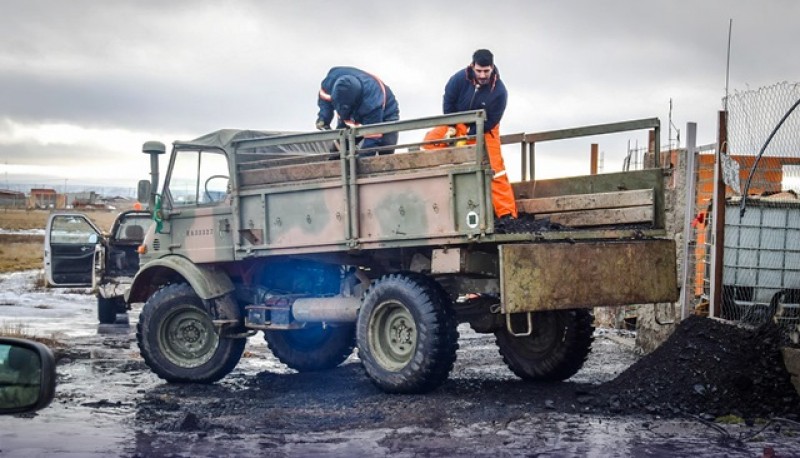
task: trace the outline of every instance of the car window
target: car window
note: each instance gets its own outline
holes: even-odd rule
[[[50,239],[51,243],[62,244],[90,244],[98,242],[97,233],[87,220],[79,216],[63,215],[55,218],[52,223],[50,235]]]
[[[144,215],[140,216],[128,216],[121,221],[114,236],[115,240],[134,241],[142,241],[144,238],[144,234],[146,233],[153,221],[149,215]]]

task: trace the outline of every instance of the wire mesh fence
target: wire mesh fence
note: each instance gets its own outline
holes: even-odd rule
[[[734,93],[727,98],[728,116],[728,162],[724,161],[726,190],[722,292],[722,303],[718,313],[719,318],[750,324],[758,324],[774,319],[784,328],[787,341],[798,343],[800,331],[800,198],[800,110],[790,111],[800,97],[800,84],[781,83],[755,90]],[[708,240],[709,217],[704,220],[705,232],[697,235],[698,251],[701,239]],[[708,268],[704,268],[703,295],[707,296]],[[702,186],[698,186],[698,206],[702,206],[701,192]],[[782,119],[786,121],[776,130]],[[698,176],[698,183],[706,178]]]
[[[687,157],[687,161],[694,161],[687,169],[691,171],[691,176],[687,178],[687,191],[691,194],[686,197],[685,205],[689,208],[689,214],[692,215],[686,233],[686,247],[682,255],[686,270],[680,269],[683,274],[684,292],[684,299],[688,304],[687,309],[703,314],[709,314],[711,255],[712,201],[714,190],[714,170],[716,151],[716,144],[696,148],[694,157]],[[693,186],[688,186],[691,180]]]

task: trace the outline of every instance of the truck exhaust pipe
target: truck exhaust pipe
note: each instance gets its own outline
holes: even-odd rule
[[[297,298],[292,305],[292,315],[296,321],[313,322],[356,322],[361,302],[359,297],[340,297],[308,298]]]
[[[155,199],[158,192],[159,170],[159,163],[158,156],[164,154],[166,150],[165,146],[162,142],[154,141],[148,141],[143,144],[142,151],[144,153],[150,155],[151,180],[149,197],[148,202],[148,207],[151,211],[155,211]]]
[[[326,297],[300,297],[289,295],[284,296],[273,296],[267,299],[264,303],[245,306],[246,315],[245,320],[245,327],[252,329],[288,329],[301,328],[304,323],[356,323],[361,302],[360,297],[346,297],[342,296]]]

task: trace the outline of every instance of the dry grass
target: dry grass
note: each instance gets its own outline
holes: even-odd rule
[[[44,229],[48,218],[52,212],[48,210],[31,210],[9,209],[2,209],[0,212],[0,228],[12,230]],[[119,211],[91,210],[61,210],[64,212],[77,212],[85,214],[103,231],[109,231]]]
[[[19,271],[23,270],[38,269],[43,267],[43,245],[41,241],[37,243],[12,243],[0,245],[0,273],[5,273]]]
[[[64,343],[59,340],[56,334],[52,334],[48,336],[39,336],[34,334],[25,327],[22,323],[12,324],[2,322],[0,325],[0,336],[4,337],[17,338],[32,340],[39,342],[47,346],[52,350],[56,350],[65,347]]]
[[[4,273],[32,269],[38,269],[43,267],[43,236],[0,235],[0,273]],[[44,229],[51,211],[45,210],[0,209],[0,228],[12,230]],[[114,211],[88,210],[84,211],[74,210],[76,212],[84,213],[103,231],[109,231],[118,212]]]
[[[22,230],[44,228],[46,224],[47,219],[50,212],[43,210],[34,210],[4,209],[0,212],[0,228],[12,230]]]

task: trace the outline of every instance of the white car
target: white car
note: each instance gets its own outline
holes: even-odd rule
[[[149,211],[131,210],[119,214],[107,236],[86,215],[79,213],[55,213],[50,216],[46,228],[44,246],[44,266],[46,283],[52,287],[91,287],[98,300],[98,319],[101,324],[110,324],[116,322],[118,315],[126,313],[129,308],[124,296],[139,268],[139,256],[137,249],[142,244],[145,234],[153,222]]]

